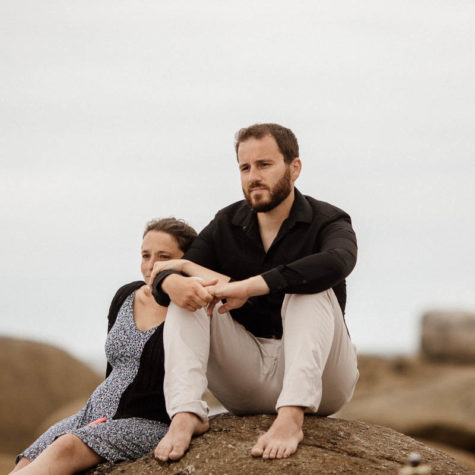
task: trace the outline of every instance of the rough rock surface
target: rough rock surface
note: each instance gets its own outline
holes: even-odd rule
[[[422,319],[422,325],[421,348],[424,355],[432,359],[442,361],[454,361],[466,363],[475,363],[475,313],[456,311],[451,312],[437,311],[425,313]]]
[[[442,442],[475,453],[475,365],[460,366],[436,364],[415,358],[394,358],[360,357],[361,378],[352,401],[338,413],[338,417],[362,421],[387,426],[408,435]]]
[[[18,339],[0,337],[0,445],[4,453],[16,453],[24,448],[34,440],[34,435],[38,426],[50,413],[74,399],[89,395],[102,379],[87,366],[63,351],[50,345]]]
[[[396,473],[406,460],[409,453],[415,451],[421,454],[425,462],[431,465],[433,475],[467,474],[472,473],[445,453],[430,448],[421,443],[390,429],[359,422],[330,418],[306,417],[304,427],[305,437],[296,454],[287,459],[277,460],[265,460],[250,456],[250,449],[259,435],[268,429],[274,417],[267,415],[240,417],[225,415],[212,419],[210,431],[192,440],[191,448],[180,461],[171,463],[158,462],[149,454],[134,462],[106,463],[88,471],[87,475],[112,474],[132,474],[136,475],[161,474],[185,475],[190,474],[266,474],[275,473],[288,475],[313,473],[330,474],[379,474]]]

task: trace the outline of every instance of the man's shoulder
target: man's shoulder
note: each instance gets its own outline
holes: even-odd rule
[[[244,200],[242,200],[231,204],[219,210],[205,228],[200,232],[199,236],[194,242],[192,247],[196,247],[196,243],[201,242],[200,238],[208,239],[212,236],[217,236],[217,234],[226,233],[236,225],[241,225],[246,222],[251,214],[250,208]]]
[[[248,215],[251,211],[248,205],[245,200],[241,200],[233,203],[219,210],[215,215],[215,220],[222,220],[227,221],[225,220],[233,221],[235,216],[244,215]]]
[[[304,200],[310,205],[314,218],[320,217],[321,218],[329,218],[329,219],[340,216],[350,216],[345,211],[338,207],[325,201],[320,200],[316,199],[311,196],[307,195],[301,195]]]

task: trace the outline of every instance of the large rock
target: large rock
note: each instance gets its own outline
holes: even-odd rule
[[[0,453],[0,473],[3,474],[8,474],[14,467],[14,456],[7,454]]]
[[[339,417],[388,426],[409,435],[439,441],[475,453],[475,366],[471,365],[458,366],[451,364],[436,364],[415,358],[392,358],[360,357],[361,380],[358,384],[353,400],[338,413]]]
[[[0,337],[0,445],[4,453],[16,453],[23,449],[34,440],[38,425],[52,412],[58,408],[75,399],[88,396],[102,379],[87,366],[63,351],[50,345],[30,341]]]
[[[426,463],[430,464],[433,475],[439,474],[448,475],[453,474],[462,475],[472,473],[448,455],[418,442],[391,429],[370,425],[365,423],[331,418],[306,417],[304,427],[305,437],[296,454],[287,459],[277,460],[265,460],[250,456],[250,449],[259,435],[269,428],[274,416],[261,415],[247,417],[219,416],[212,420],[210,430],[203,435],[193,439],[190,449],[180,461],[171,463],[157,462],[150,453],[135,462],[109,463],[103,464],[87,472],[88,475],[101,474],[132,474],[136,475],[165,474],[183,475],[192,474],[268,474],[272,473],[289,475],[317,473],[324,474],[380,474],[397,473],[397,469],[403,466],[410,452],[419,452]]]
[[[452,312],[435,311],[424,314],[422,321],[422,334],[421,347],[423,354],[432,359],[439,360],[464,362],[465,363],[475,363],[475,314],[466,312],[456,311]]]
[[[42,434],[53,425],[57,422],[76,413],[84,407],[87,401],[88,397],[82,397],[72,401],[50,413],[40,424],[35,431],[36,438]]]

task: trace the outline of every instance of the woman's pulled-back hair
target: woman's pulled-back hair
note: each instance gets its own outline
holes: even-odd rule
[[[143,237],[150,231],[159,231],[164,232],[174,237],[176,240],[180,249],[184,252],[186,252],[197,235],[196,231],[183,220],[172,217],[167,218],[150,220],[146,225]]]
[[[277,143],[278,147],[284,158],[284,163],[291,163],[295,158],[299,157],[299,148],[297,140],[295,136],[291,130],[278,124],[270,123],[263,123],[259,124],[255,124],[245,128],[240,129],[236,134],[235,139],[235,150],[237,155],[240,144],[251,138],[260,139],[269,135],[273,137]]]

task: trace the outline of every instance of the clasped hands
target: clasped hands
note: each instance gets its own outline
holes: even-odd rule
[[[210,317],[217,303],[224,299],[227,301],[216,311],[221,314],[242,306],[251,295],[249,295],[246,280],[234,282],[221,282],[217,279],[212,279],[204,280],[199,277],[187,277],[177,274],[171,274],[162,281],[162,290],[167,293],[173,302],[180,307],[190,311],[195,311],[205,306]],[[174,260],[160,261],[155,263],[148,285],[151,287],[156,276],[159,273],[166,270],[172,270],[183,272],[186,261],[178,259]]]

